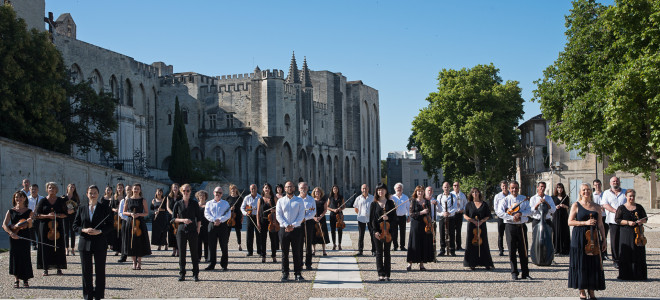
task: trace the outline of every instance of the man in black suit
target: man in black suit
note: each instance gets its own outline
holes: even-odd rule
[[[98,186],[92,185],[87,189],[88,205],[79,205],[72,228],[80,234],[79,245],[78,249],[80,254],[82,271],[83,295],[84,299],[88,300],[104,298],[105,282],[105,271],[107,250],[108,244],[104,232],[108,232],[112,229],[113,223],[112,212],[109,206],[105,204],[98,203],[99,191]],[[96,288],[94,288],[93,275],[93,269],[92,256],[94,259],[94,264],[96,271]]]

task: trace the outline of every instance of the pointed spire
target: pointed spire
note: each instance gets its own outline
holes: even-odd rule
[[[304,62],[303,64],[301,76],[301,80],[300,80],[304,87],[312,87],[311,79],[309,71],[306,60],[306,57],[304,57]]]
[[[254,74],[253,78],[260,79],[262,78],[261,74],[261,70],[259,69],[258,64],[254,70]]]
[[[298,70],[295,58],[295,52],[293,52],[290,65],[288,76],[286,80],[287,83],[300,83],[299,77]]]

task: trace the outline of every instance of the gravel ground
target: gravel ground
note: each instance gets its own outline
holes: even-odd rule
[[[236,237],[232,234],[230,242],[229,272],[203,271],[207,264],[200,262],[200,282],[192,282],[189,262],[187,282],[178,282],[178,260],[165,251],[154,251],[152,256],[143,258],[143,270],[131,270],[131,263],[117,263],[117,257],[110,253],[108,257],[106,298],[213,298],[222,297],[246,299],[295,299],[353,297],[392,299],[426,299],[450,297],[577,297],[577,291],[567,288],[568,256],[556,257],[557,264],[549,267],[540,267],[530,264],[530,274],[534,280],[510,281],[508,257],[497,256],[497,252],[492,252],[495,265],[495,271],[480,269],[472,271],[462,266],[463,251],[458,251],[456,257],[440,257],[438,262],[426,265],[427,271],[422,272],[413,267],[413,271],[406,273],[405,252],[392,252],[392,282],[378,282],[375,258],[370,256],[358,257],[364,289],[312,289],[315,271],[303,271],[306,282],[280,282],[281,264],[271,262],[262,264],[259,257],[245,257],[246,251],[237,251]],[[0,277],[0,298],[78,298],[82,297],[80,262],[79,257],[68,256],[68,269],[64,270],[65,275],[43,277],[40,270],[34,269],[35,277],[30,282],[31,288],[12,289],[13,278],[6,270]],[[606,290],[596,293],[601,297],[658,297],[660,293],[660,230],[647,230],[647,256],[649,281],[643,282],[625,282],[616,280],[617,272],[609,262],[605,262]],[[350,256],[355,254],[354,250],[329,251],[329,255]],[[8,268],[9,253],[1,253],[0,266]],[[496,234],[490,229],[489,240],[491,248],[496,247]],[[351,240],[357,246],[357,232],[350,232]],[[32,251],[33,265],[36,258],[36,251]],[[365,249],[370,249],[369,241],[365,241]],[[319,259],[315,256],[314,263],[315,269]],[[247,234],[243,234],[243,248]]]

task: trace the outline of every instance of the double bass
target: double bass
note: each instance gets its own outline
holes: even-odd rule
[[[551,206],[547,203],[544,203],[539,205],[538,209],[541,214],[541,220],[532,228],[532,243],[530,253],[532,263],[539,266],[547,266],[551,265],[554,259],[554,248],[552,238],[552,228],[545,222]]]

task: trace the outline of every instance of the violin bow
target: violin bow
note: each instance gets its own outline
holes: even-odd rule
[[[480,245],[482,245],[478,242],[480,238],[480,227],[481,226],[477,225],[477,232],[478,238],[477,236],[478,252],[478,256],[480,259]],[[475,216],[475,217],[477,221],[477,223],[479,223],[479,219],[478,216]]]
[[[383,214],[378,220],[382,219],[384,216],[395,210],[400,206],[405,203],[410,201],[410,197],[409,199],[395,206],[395,207],[388,211]]]
[[[55,229],[54,238],[54,246],[57,250],[57,221],[56,219],[57,215],[54,210],[54,207],[52,210],[54,214],[54,231]]]

